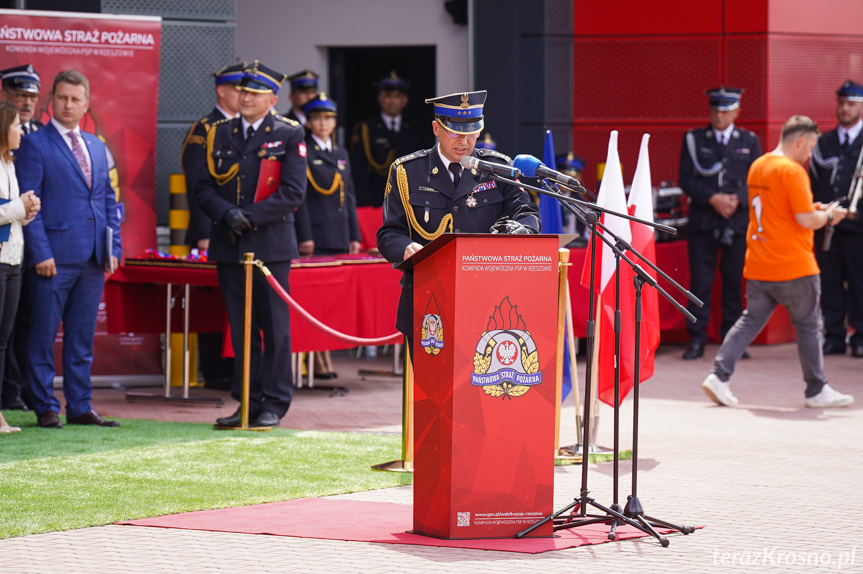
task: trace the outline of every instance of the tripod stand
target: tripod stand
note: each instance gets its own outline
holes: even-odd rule
[[[658,539],[663,547],[667,547],[670,541],[655,530],[654,526],[675,529],[685,534],[693,532],[694,528],[686,525],[680,526],[664,521],[645,516],[642,506],[636,495],[637,481],[637,454],[638,372],[640,351],[641,288],[645,282],[655,288],[692,322],[696,319],[661,288],[653,277],[626,257],[624,250],[632,252],[684,293],[691,300],[700,306],[701,302],[692,294],[680,286],[627,243],[598,221],[597,210],[652,226],[671,233],[677,232],[671,228],[607,210],[555,192],[543,181],[544,189],[518,184],[525,188],[557,198],[570,212],[591,229],[593,239],[591,243],[590,262],[591,288],[590,292],[587,328],[587,355],[585,397],[591,396],[593,354],[595,353],[595,277],[596,237],[600,239],[614,251],[616,270],[615,326],[614,431],[614,470],[613,503],[611,508],[603,506],[589,496],[587,472],[587,458],[582,459],[582,482],[580,494],[572,503],[516,534],[516,538],[521,538],[552,520],[554,531],[598,523],[611,523],[609,539],[614,540],[617,536],[616,530],[619,525],[626,524]],[[625,509],[621,510],[618,500],[619,459],[620,349],[620,259],[626,261],[635,272],[636,286],[636,328],[635,348],[636,364],[634,373],[635,395],[633,454],[633,490]],[[590,444],[589,424],[583,424],[583,444]],[[589,507],[600,510],[601,514],[588,514]],[[596,233],[597,226],[603,230],[603,234]],[[579,211],[586,208],[591,211],[587,212]]]

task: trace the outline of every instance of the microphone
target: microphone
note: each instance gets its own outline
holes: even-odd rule
[[[534,177],[550,179],[562,185],[573,187],[580,191],[584,189],[578,180],[560,172],[553,170],[544,165],[540,160],[533,156],[525,154],[516,155],[512,165],[517,168],[527,177]]]
[[[467,169],[476,169],[485,172],[511,178],[516,178],[522,175],[520,170],[512,166],[505,164],[501,164],[480,160],[472,156],[463,156],[459,162],[461,166]]]

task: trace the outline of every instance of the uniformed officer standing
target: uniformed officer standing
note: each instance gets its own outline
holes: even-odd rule
[[[337,121],[337,105],[321,92],[304,106],[303,110],[307,118],[307,186],[305,200],[296,215],[297,234],[300,253],[304,255],[328,255],[360,252],[361,239],[356,212],[356,204],[347,150],[337,146],[332,136],[335,130]],[[328,350],[315,353],[315,379],[337,379]]]
[[[381,111],[379,115],[358,122],[354,127],[351,138],[350,153],[358,206],[369,206],[380,207],[384,200],[384,191],[391,165],[396,158],[428,145],[418,127],[402,115],[409,101],[407,93],[408,87],[407,82],[392,71],[389,76],[380,81],[378,85],[378,101]]]
[[[27,410],[27,403],[33,404],[24,369],[27,358],[27,347],[26,342],[29,337],[30,327],[31,303],[28,274],[23,272],[20,298],[13,331],[8,342],[4,375],[0,405],[4,409]],[[18,109],[20,125],[25,135],[40,129],[44,125],[34,119],[40,93],[40,77],[30,63],[1,71],[3,95],[6,103]]]
[[[484,126],[483,107],[487,91],[477,91],[449,95],[425,100],[434,105],[433,132],[438,142],[433,148],[416,152],[398,159],[393,163],[385,190],[382,225],[377,234],[377,245],[382,255],[391,263],[399,263],[445,232],[468,233],[489,233],[493,227],[502,228],[508,233],[539,233],[541,227],[538,209],[518,187],[490,181],[488,175],[476,170],[466,171],[459,163],[463,156],[473,156],[486,161],[505,164],[511,163],[510,158],[496,151],[475,149],[477,139]],[[411,340],[413,332],[413,273],[406,270],[401,281],[402,289],[398,310],[396,328]]]
[[[311,70],[307,69],[292,75],[287,78],[290,83],[291,89],[289,96],[292,107],[285,116],[305,126],[307,120],[302,108],[317,94],[319,75]]]
[[[689,197],[688,249],[690,269],[690,290],[705,304],[700,308],[689,302],[688,308],[698,321],[686,325],[691,337],[682,358],[689,360],[702,357],[707,339],[706,331],[711,309],[711,291],[718,259],[722,281],[722,318],[720,333],[723,338],[742,312],[742,275],[746,245],[746,233],[749,212],[747,178],[749,167],[761,154],[759,139],[753,132],[737,127],[734,123],[739,114],[742,89],[722,87],[708,91],[710,106],[710,126],[689,130],[684,137],[680,161],[679,178],[680,186]]]
[[[265,263],[278,282],[287,290],[291,260],[298,255],[294,226],[294,213],[304,199],[306,174],[306,148],[301,127],[296,122],[269,112],[278,100],[277,92],[285,76],[255,61],[244,73],[240,83],[239,118],[216,122],[207,134],[207,167],[210,177],[201,179],[195,190],[201,208],[213,221],[209,258],[217,263],[219,285],[227,308],[236,360],[241,362],[243,349],[245,268],[240,262],[247,251]],[[289,408],[293,395],[290,336],[290,317],[288,307],[269,286],[261,274],[256,272],[254,276],[253,296],[249,418],[251,426],[276,427]],[[234,415],[216,420],[218,425],[232,427],[240,423],[240,409]],[[241,382],[235,378],[231,395],[239,401],[241,394]]]
[[[210,219],[202,212],[194,195],[198,177],[207,177],[206,166],[206,134],[211,125],[221,120],[238,117],[238,101],[240,92],[237,88],[243,75],[243,70],[248,66],[244,61],[221,68],[212,74],[215,81],[216,105],[208,115],[194,123],[187,134],[180,156],[180,160],[185,179],[190,218],[185,241],[191,247],[203,251],[208,249],[211,224]]]
[[[25,135],[41,128],[43,124],[34,119],[34,116],[40,93],[40,77],[31,64],[27,64],[0,71],[5,101],[18,109],[22,129]]]
[[[816,231],[815,246],[817,260],[821,273],[821,305],[825,331],[824,354],[844,354],[846,350],[846,322],[854,331],[850,337],[851,354],[855,357],[863,357],[863,220],[846,218],[836,226],[827,252],[823,250],[825,229]],[[814,199],[824,204],[845,197],[855,183],[854,174],[861,164],[863,120],[863,85],[847,80],[837,92],[837,111],[838,127],[822,135],[813,151],[810,172]],[[855,207],[863,211],[863,201]]]
[[[336,127],[337,105],[322,92],[303,107],[307,118],[307,186],[305,200],[297,213],[297,235],[300,253],[304,255],[327,255],[359,252],[361,239],[356,212],[356,205],[347,150],[336,145],[332,136]]]

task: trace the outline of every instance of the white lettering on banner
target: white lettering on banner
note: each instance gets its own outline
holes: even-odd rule
[[[65,46],[69,48],[90,45],[110,47],[121,45],[145,50],[154,49],[155,45],[155,37],[150,33],[127,32],[122,30],[110,31],[70,29],[62,32],[58,29],[15,27],[5,25],[0,27],[0,43],[13,42],[52,43],[56,46]],[[78,52],[69,52],[47,51],[48,52],[18,50],[19,53],[78,54]]]
[[[553,259],[551,256],[531,254],[515,255],[480,255],[472,254],[472,255],[462,255],[462,261],[470,263],[491,262],[531,263],[552,263]]]
[[[9,44],[5,48],[6,53],[56,55],[97,56],[113,58],[133,58],[135,54],[134,50],[129,49],[111,48],[74,47],[58,46],[48,46],[14,45]]]

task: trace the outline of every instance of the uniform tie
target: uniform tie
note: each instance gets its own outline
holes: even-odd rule
[[[20,123],[24,135],[26,135],[29,133],[29,129],[26,123],[22,123],[21,125]]]
[[[248,141],[252,138],[255,131],[254,127],[250,124],[247,129],[246,136],[246,141]]]
[[[850,133],[846,132],[844,135],[844,140],[841,147],[843,151],[847,150],[850,144]]]
[[[76,133],[73,130],[67,133],[72,143],[72,152],[82,171],[85,177],[88,187],[92,188],[92,174],[91,169],[86,157],[85,153]]]
[[[457,187],[460,180],[461,165],[453,162],[451,162],[448,168],[451,173],[452,173],[454,186]]]

